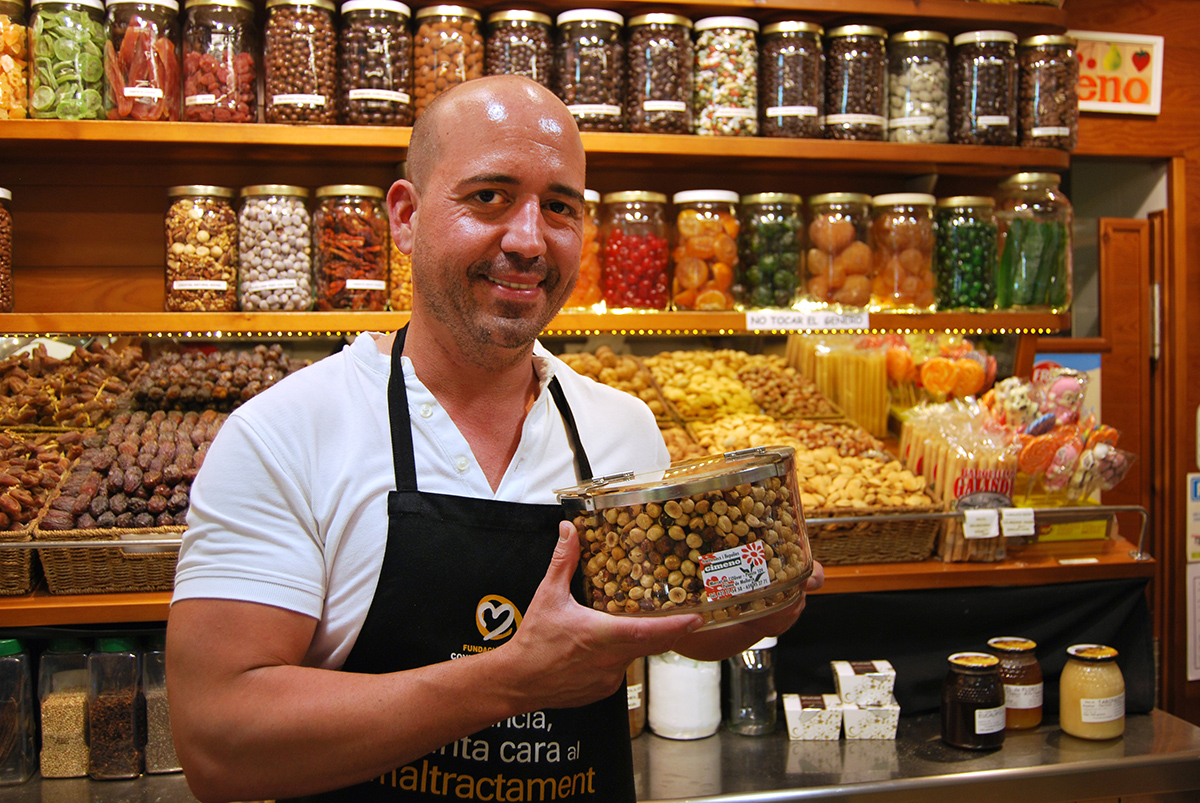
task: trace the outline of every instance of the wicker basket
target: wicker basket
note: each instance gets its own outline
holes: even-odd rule
[[[825,565],[844,565],[876,563],[919,562],[932,556],[944,520],[940,518],[929,519],[870,522],[808,526],[808,536],[814,559]],[[817,508],[803,511],[806,519],[868,515],[936,513],[943,511],[940,504],[916,507],[889,507],[864,509],[844,508]]]
[[[57,547],[37,550],[51,594],[76,594],[163,591],[172,590],[178,554],[178,549],[137,547],[137,540],[122,540],[122,536],[156,537],[164,539],[183,534],[186,526],[136,529],[34,530],[34,540],[74,541],[97,540],[113,541],[121,546],[77,548]]]
[[[26,548],[8,549],[3,547],[2,543],[29,542],[32,537],[33,526],[29,525],[20,530],[0,532],[0,596],[22,595],[30,592],[34,585],[32,551]]]

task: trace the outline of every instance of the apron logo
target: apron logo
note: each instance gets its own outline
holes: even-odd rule
[[[514,604],[504,597],[497,595],[489,595],[480,600],[476,610],[476,624],[485,641],[499,640],[511,636],[521,621],[522,617]]]

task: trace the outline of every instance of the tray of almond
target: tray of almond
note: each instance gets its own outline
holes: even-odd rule
[[[775,444],[792,446],[800,450],[830,447],[843,456],[884,453],[884,444],[857,424],[845,421],[823,421],[783,420],[760,414],[743,414],[723,417],[707,421],[690,421],[687,426],[696,442],[714,453]]]

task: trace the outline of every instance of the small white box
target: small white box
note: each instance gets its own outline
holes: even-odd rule
[[[886,740],[895,739],[898,725],[900,708],[893,696],[886,705],[867,706],[843,705],[843,722],[846,739],[867,739]]]
[[[888,660],[874,660],[870,661],[831,661],[837,693],[842,702],[861,706],[886,705],[892,697],[894,691],[896,672]]]
[[[789,737],[794,740],[839,740],[842,724],[842,704],[836,694],[810,695],[783,694],[783,702]]]

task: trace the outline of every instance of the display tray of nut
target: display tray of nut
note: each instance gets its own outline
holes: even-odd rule
[[[623,391],[640,399],[650,407],[660,425],[676,423],[662,395],[649,370],[635,356],[615,353],[610,346],[602,345],[593,352],[574,352],[561,354],[559,358],[575,371],[596,381]]]
[[[802,453],[809,450],[831,448],[840,456],[855,456],[867,454],[886,455],[884,443],[852,421],[790,420],[755,414],[728,416],[707,421],[692,421],[687,423],[687,428],[695,441],[710,453],[716,453],[762,446],[779,445],[790,446]]]
[[[648,616],[698,612],[708,629],[754,618],[793,601],[801,592],[800,584],[812,573],[812,558],[799,501],[793,451],[790,447],[760,448],[706,457],[675,464],[663,471],[598,478],[587,484],[555,491],[567,517],[579,532],[585,604],[609,613]]]

